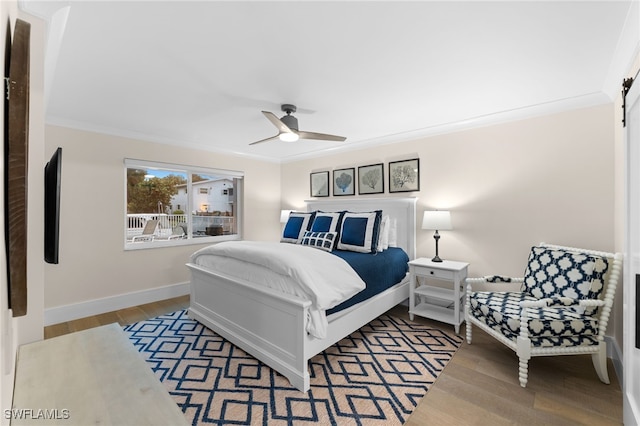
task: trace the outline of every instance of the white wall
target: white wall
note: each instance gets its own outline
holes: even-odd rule
[[[189,277],[185,264],[193,252],[203,245],[196,245],[124,251],[125,176],[123,158],[130,158],[241,171],[245,171],[244,198],[244,238],[259,240],[276,240],[279,235],[280,191],[280,165],[256,160],[178,148],[166,145],[53,126],[46,126],[46,155],[50,156],[58,145],[62,147],[61,217],[60,228],[60,264],[46,266],[45,309],[57,308],[130,293],[152,290],[188,281]]]

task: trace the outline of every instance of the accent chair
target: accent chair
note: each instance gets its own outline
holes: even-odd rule
[[[513,278],[496,275],[467,279],[467,299],[465,308],[466,338],[468,344],[472,343],[472,325],[481,329],[514,351],[519,359],[519,383],[525,388],[528,380],[528,362],[531,357],[542,356],[590,354],[598,377],[604,383],[609,383],[605,334],[616,290],[622,271],[622,253],[610,253],[541,243],[531,249],[525,273],[523,278]],[[473,291],[480,283],[498,286],[504,283],[520,283],[520,291]]]

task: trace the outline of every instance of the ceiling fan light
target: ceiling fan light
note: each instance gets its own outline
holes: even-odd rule
[[[298,140],[299,138],[298,134],[297,134],[293,132],[289,133],[288,132],[284,132],[279,135],[279,139],[284,142],[294,142]]]

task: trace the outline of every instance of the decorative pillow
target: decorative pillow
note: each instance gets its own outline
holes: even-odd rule
[[[294,243],[298,243],[303,237],[305,232],[309,230],[315,216],[315,212],[291,212],[284,228],[281,242]]]
[[[594,257],[586,254],[557,249],[542,247],[532,247],[524,278],[523,291],[538,299],[559,296],[568,297],[574,299],[584,299],[596,296],[592,289],[592,283],[596,261]]]
[[[390,220],[389,233],[388,246],[391,247],[397,247],[397,218],[396,220],[395,218]]]
[[[344,214],[344,211],[340,212],[327,212],[317,211],[315,218],[311,227],[311,232],[336,232],[336,237],[332,249],[335,249],[339,239],[338,237],[343,214]]]
[[[375,253],[377,249],[380,222],[382,214],[381,209],[373,212],[366,212],[360,213],[348,212],[344,212],[337,248],[341,250],[345,250],[368,253]]]
[[[389,241],[390,221],[390,217],[387,215],[383,215],[380,223],[379,232],[379,236],[377,246],[377,252],[381,252],[385,250],[389,247]]]
[[[302,245],[310,246],[316,248],[326,251],[330,252],[332,251],[337,234],[336,232],[318,232],[306,231],[300,243]]]
[[[325,212],[317,211],[311,228],[311,232],[338,232],[340,220],[344,212]]]

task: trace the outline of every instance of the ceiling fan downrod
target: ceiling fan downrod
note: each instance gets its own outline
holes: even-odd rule
[[[287,114],[279,119],[290,129],[295,131],[299,130],[297,118],[290,114],[296,112],[296,106],[291,104],[282,104],[281,109]]]

